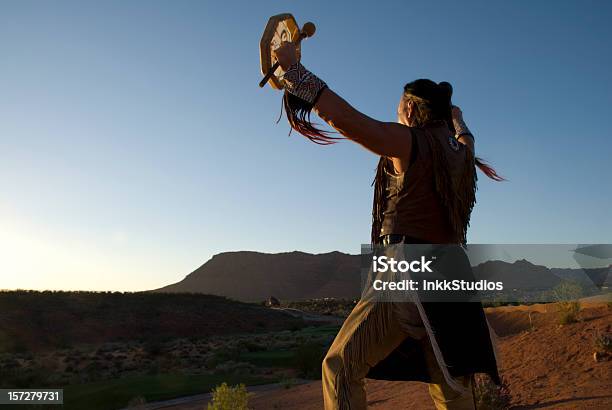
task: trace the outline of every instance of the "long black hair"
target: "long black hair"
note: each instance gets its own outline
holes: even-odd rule
[[[404,86],[404,98],[416,100],[417,113],[416,114],[417,127],[422,127],[433,121],[444,120],[454,135],[456,132],[453,124],[452,115],[452,105],[451,101],[453,92],[453,88],[451,84],[445,81],[438,83],[428,79],[419,79],[409,83]],[[489,165],[482,158],[476,157],[475,164],[486,176],[496,181],[502,181],[505,179],[498,175],[494,168]]]
[[[455,188],[462,192],[450,192],[453,190],[448,169],[443,158],[439,154],[440,150],[434,149],[438,154],[435,163],[435,178],[436,188],[445,206],[449,211],[449,218],[460,242],[465,243],[471,211],[475,203],[476,177],[475,166],[491,179],[498,181],[503,180],[492,167],[480,158],[474,156],[469,151],[466,159],[468,163],[465,172],[459,180],[460,187]],[[452,133],[456,133],[452,119],[452,105],[451,101],[453,89],[450,83],[446,82],[437,83],[428,79],[419,79],[404,85],[403,103],[411,99],[415,104],[415,111],[412,126],[421,128],[436,122],[445,122]],[[387,176],[390,166],[390,162],[386,157],[381,157],[378,164],[374,181],[374,196],[373,200],[371,240],[373,244],[380,243],[380,237],[386,201],[385,191],[387,184]],[[429,144],[437,144],[434,140],[430,139]]]

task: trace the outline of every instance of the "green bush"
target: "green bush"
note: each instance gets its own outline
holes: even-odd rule
[[[207,410],[248,410],[248,406],[249,394],[244,384],[231,387],[224,382],[219,386],[215,387],[212,392],[212,403],[208,403]]]
[[[581,308],[579,302],[575,301],[570,302],[559,302],[559,324],[563,325],[567,325],[572,323],[576,323],[578,320],[578,314]]]
[[[571,280],[565,280],[555,287],[552,291],[553,297],[556,301],[560,302],[569,301],[575,301],[579,299],[584,296],[585,292],[583,286],[579,282]]]
[[[553,289],[554,298],[558,301],[559,309],[559,324],[564,325],[574,323],[578,321],[578,314],[580,311],[580,304],[578,301],[584,294],[584,290],[581,284],[575,281],[564,281]]]

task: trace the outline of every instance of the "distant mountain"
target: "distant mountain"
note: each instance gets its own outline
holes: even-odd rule
[[[242,301],[262,301],[270,296],[292,300],[329,297],[344,298],[357,298],[360,294],[360,255],[350,255],[339,252],[319,254],[311,254],[297,251],[285,253],[271,254],[246,251],[222,253],[214,256],[208,261],[179,282],[156,290],[154,292],[196,292],[223,296]]]
[[[504,283],[504,288],[509,290],[514,289],[552,289],[560,283],[561,279],[557,276],[548,268],[544,266],[534,264],[524,259],[510,263],[498,260],[485,262],[473,267],[473,272],[477,279],[485,279],[491,281],[500,281]]]
[[[581,283],[586,286],[595,286],[600,288],[603,286],[610,286],[612,279],[611,271],[612,273],[612,265],[607,267],[599,268],[572,269],[562,268],[552,268],[551,271],[557,276],[563,279],[576,281]]]
[[[207,262],[178,282],[152,291],[173,293],[182,292],[202,293],[223,296],[242,301],[262,301],[271,296],[286,300],[296,300],[331,297],[351,299],[360,297],[360,255],[351,255],[338,252],[319,254],[311,254],[297,251],[285,253],[271,254],[246,251],[222,253],[214,256]],[[472,268],[476,278],[492,281],[503,281],[504,289],[537,290],[550,290],[566,279],[585,275],[582,270],[560,269],[550,269],[523,259],[510,263],[502,261],[487,261]]]

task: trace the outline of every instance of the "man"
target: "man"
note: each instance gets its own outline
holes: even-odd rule
[[[325,82],[309,71],[299,62],[295,46],[285,42],[275,53],[284,71],[285,88],[284,103],[289,122],[293,128],[315,142],[323,144],[333,143],[335,138],[313,126],[309,120],[311,109],[343,136],[357,143],[380,157],[376,178],[373,208],[372,243],[377,244],[465,244],[471,211],[475,202],[476,180],[476,165],[491,179],[502,180],[493,169],[474,156],[474,140],[463,120],[460,109],[451,106],[452,87],[447,83],[437,84],[429,80],[417,80],[407,84],[397,109],[398,122],[381,122],[362,114],[328,88]],[[475,407],[471,386],[473,373],[488,373],[495,382],[499,381],[493,348],[482,306],[478,303],[388,303],[362,299],[345,321],[323,362],[323,395],[326,409],[365,409],[367,405],[363,379],[367,377],[391,380],[418,380],[430,383],[430,394],[438,409],[462,409]]]

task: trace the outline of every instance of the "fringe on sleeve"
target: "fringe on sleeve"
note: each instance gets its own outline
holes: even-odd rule
[[[314,102],[310,103],[286,91],[284,92],[283,101],[283,106],[289,123],[293,130],[294,130],[316,143],[322,145],[328,145],[333,143],[342,138],[330,136],[330,132],[320,129],[312,123],[310,118],[312,110],[321,94],[326,88],[322,88],[318,94]]]

